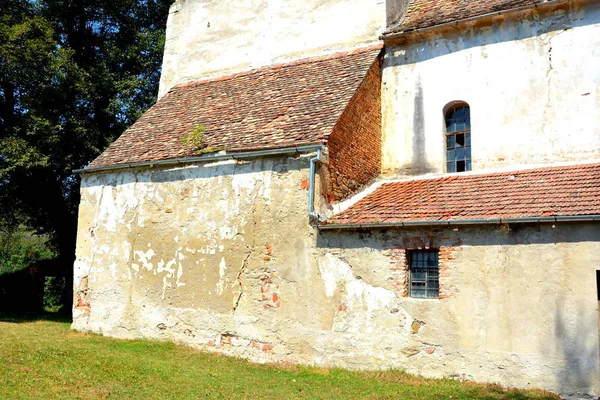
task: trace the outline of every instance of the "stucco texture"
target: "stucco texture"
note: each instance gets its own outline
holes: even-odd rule
[[[237,72],[311,56],[327,54],[377,41],[385,26],[385,0],[312,0],[298,1],[276,0],[247,0],[232,2],[213,0],[178,0],[172,5],[167,26],[167,38],[162,70],[159,98],[176,84]]]
[[[563,393],[599,394],[599,366],[598,307],[594,273],[600,265],[600,226],[592,224],[529,225],[374,231],[318,231],[309,224],[307,213],[308,156],[296,158],[266,158],[248,162],[226,162],[175,168],[86,175],[83,180],[75,273],[74,328],[121,338],[147,338],[175,341],[206,350],[241,356],[260,362],[286,362],[355,368],[400,368],[422,375],[494,382],[521,387],[540,387]],[[405,253],[420,248],[440,248],[440,300],[425,300],[408,297]]]
[[[441,30],[417,33],[386,42],[382,84],[383,144],[382,167],[387,176],[402,176],[445,172],[445,132],[444,111],[448,105],[461,100],[469,104],[471,112],[473,170],[478,170],[594,159],[600,159],[600,8],[599,2],[571,1],[551,12],[526,11],[513,15],[496,17],[484,23],[474,22]]]

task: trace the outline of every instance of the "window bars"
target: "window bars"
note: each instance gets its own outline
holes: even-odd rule
[[[410,297],[435,299],[439,298],[439,255],[437,250],[433,251],[411,251],[409,254],[410,292]]]

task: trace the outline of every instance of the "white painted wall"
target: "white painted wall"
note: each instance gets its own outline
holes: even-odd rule
[[[342,50],[377,41],[385,25],[385,0],[244,0],[233,2],[217,0],[177,0],[171,8],[167,26],[167,35],[159,95],[163,95],[177,83],[224,75],[235,72],[283,62]]]
[[[473,170],[524,165],[600,159],[600,2],[543,16],[533,13],[528,20],[502,22],[486,28],[473,28],[443,36],[431,34],[417,42],[387,48],[383,72],[383,171],[391,175],[409,175],[445,172],[444,122],[443,109],[450,101],[463,100],[471,105]]]

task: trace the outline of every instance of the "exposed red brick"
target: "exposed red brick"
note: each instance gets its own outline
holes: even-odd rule
[[[78,296],[77,300],[77,304],[76,308],[88,309],[92,308],[90,306],[90,303],[87,294],[83,293],[80,293]]]
[[[549,216],[579,216],[600,214],[600,164],[586,164],[580,165],[542,168],[498,173],[454,175],[440,178],[410,180],[385,184],[345,211],[329,219],[325,224],[347,224],[398,223],[416,221],[444,221],[477,219],[518,218]],[[415,246],[414,239],[404,238],[404,248]],[[415,244],[418,249],[424,243],[432,243],[431,238]]]
[[[304,190],[309,190],[310,188],[310,184],[308,179],[307,178],[303,178],[300,184],[300,188]]]
[[[269,344],[263,344],[262,347],[262,351],[267,352],[272,350],[273,348],[273,346]]]
[[[381,168],[381,62],[379,58],[372,66],[333,130],[327,143],[329,154],[329,189],[328,198],[330,202],[345,199],[379,175]]]
[[[440,287],[439,298],[446,299],[456,294],[458,290],[455,286],[450,284],[452,262],[456,258],[454,254],[462,249],[456,245],[461,241],[453,241],[449,238],[440,238],[439,235],[431,234],[421,234],[417,235],[404,236],[401,241],[392,248],[383,253],[389,257],[390,263],[389,271],[391,271],[390,278],[392,287],[400,297],[409,297],[409,267],[406,252],[413,250],[422,250],[424,245],[436,244],[436,246],[428,247],[438,249],[439,255],[440,278],[439,283]]]

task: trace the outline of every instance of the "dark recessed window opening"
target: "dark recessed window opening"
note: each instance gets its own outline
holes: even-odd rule
[[[435,299],[439,298],[439,259],[437,250],[432,250],[428,251],[412,251],[408,253],[409,258],[410,288],[410,297],[423,298]]]
[[[600,270],[597,270],[596,273],[597,291],[597,296],[599,303],[600,301]]]
[[[446,123],[446,152],[447,172],[458,172],[471,171],[471,136],[470,109],[467,104],[463,103],[452,107],[447,112],[445,117]]]

